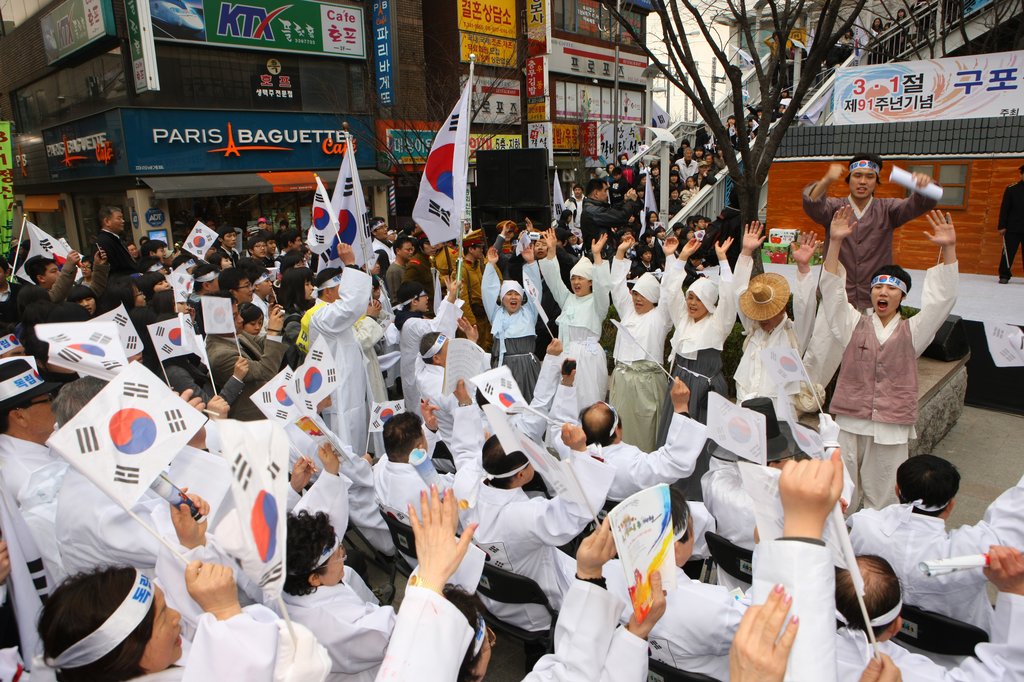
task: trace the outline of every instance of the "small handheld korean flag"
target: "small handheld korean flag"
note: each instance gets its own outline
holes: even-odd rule
[[[168,275],[167,279],[172,288],[174,299],[176,303],[185,303],[194,289],[194,281],[192,276],[188,271],[188,264],[182,264]]]
[[[49,445],[106,494],[126,508],[132,507],[152,482],[208,419],[176,395],[157,377],[140,363],[132,363],[91,400],[85,407],[47,441]]]
[[[182,246],[183,249],[191,253],[201,259],[205,258],[207,251],[212,248],[218,237],[217,233],[200,221],[197,221]]]
[[[650,173],[645,175],[645,193],[642,226],[640,236],[641,239],[648,230],[654,231],[654,226],[649,224],[648,217],[651,212],[658,213],[658,207],[655,198]]]
[[[176,317],[165,321],[147,325],[147,329],[152,339],[159,361],[164,361],[176,357],[191,354],[193,350],[185,346],[180,322]]]
[[[107,380],[113,379],[129,364],[121,343],[118,327],[114,322],[90,322],[50,324],[37,325],[35,329],[38,338],[49,344],[48,361],[55,366],[75,372]]]
[[[182,346],[198,356],[203,364],[210,370],[210,363],[207,355],[205,339],[203,336],[196,333],[194,324],[190,316],[185,313],[179,313],[178,318],[182,336]]]
[[[552,210],[553,220],[559,220],[565,204],[563,197],[557,169],[553,175]]]
[[[721,447],[745,459],[764,466],[767,460],[766,416],[755,411],[734,404],[717,393],[709,392],[708,400],[707,438],[713,440]]]
[[[459,101],[435,137],[426,163],[413,213],[413,219],[421,227],[431,243],[435,245],[458,238],[461,230],[465,196],[470,120],[471,82],[467,81]]]
[[[238,561],[244,573],[263,588],[265,598],[272,599],[280,596],[286,572],[285,560],[289,442],[281,427],[269,421],[243,422],[222,420],[218,423],[222,455],[230,465],[232,473],[231,496],[234,506],[216,527],[217,538],[226,552]]]
[[[375,433],[382,432],[384,427],[385,423],[398,414],[405,413],[405,405],[403,400],[396,401],[374,402],[369,425],[369,431]]]
[[[332,206],[328,193],[319,176],[316,176],[316,189],[311,214],[311,224],[307,235],[306,244],[313,253],[322,254],[328,250],[339,232],[338,217],[336,209]]]
[[[112,322],[117,325],[120,339],[123,346],[128,356],[135,355],[142,352],[142,348],[141,339],[123,304],[117,308],[102,315],[94,317],[92,321],[101,322],[105,321]]]
[[[496,368],[482,373],[471,378],[471,382],[480,390],[488,401],[507,413],[528,405],[509,369],[507,366],[503,365]]]
[[[798,351],[792,348],[770,347],[761,351],[763,365],[778,386],[804,381],[810,382],[808,378]]]
[[[308,414],[315,414],[317,405],[335,390],[338,380],[335,359],[328,349],[326,336],[320,334],[312,344],[304,362],[296,369],[292,381],[293,395],[303,411]]]
[[[71,251],[63,242],[49,235],[31,222],[25,222],[25,231],[29,244],[28,251],[21,260],[22,264],[16,272],[18,277],[30,283],[35,284],[24,269],[24,264],[30,258],[36,256],[53,259],[60,269]]]
[[[207,334],[236,334],[234,314],[232,312],[232,303],[230,299],[211,296],[202,296],[201,300],[204,328]]]
[[[670,118],[666,110],[661,107],[657,103],[652,101],[652,116],[651,123],[652,127],[661,128],[668,128],[670,124]]]
[[[252,401],[269,420],[274,421],[285,427],[298,419],[299,413],[288,387],[292,383],[293,373],[291,369],[285,368],[250,396]]]
[[[541,303],[543,299],[542,294],[542,290],[536,281],[524,271],[522,276],[524,289],[529,300],[534,302],[536,310],[546,326],[549,326],[549,318]]]
[[[349,137],[336,184],[331,199],[331,206],[335,210],[338,229],[337,234],[339,241],[352,247],[356,265],[361,267],[372,257],[371,240],[367,227],[365,202],[355,161],[355,141]]]

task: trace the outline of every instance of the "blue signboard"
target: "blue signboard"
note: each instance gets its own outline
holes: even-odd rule
[[[395,82],[397,74],[393,52],[393,28],[391,8],[391,0],[374,0],[372,4],[373,20],[373,38],[374,74],[378,103],[382,106],[392,106],[395,101]]]
[[[56,127],[42,130],[49,179],[54,181],[76,179],[109,177],[128,173],[121,123],[117,109],[71,122]]]
[[[129,140],[127,172],[134,175],[152,175],[224,172],[334,169],[340,165],[344,149],[343,120],[349,123],[352,134],[361,140],[356,143],[356,160],[360,167],[374,167],[373,132],[366,117],[304,113],[213,111],[158,109],[121,109],[121,115],[125,139]]]

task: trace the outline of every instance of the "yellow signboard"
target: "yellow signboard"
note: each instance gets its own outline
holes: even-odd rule
[[[516,40],[464,32],[460,31],[461,62],[468,63],[470,59],[470,54],[475,54],[477,63],[500,67],[508,67],[514,65],[517,59],[516,50]]]
[[[476,161],[476,151],[523,149],[522,135],[499,134],[484,134],[472,133],[469,142],[470,149],[469,162],[474,165]]]
[[[508,38],[517,38],[515,0],[458,0],[458,28],[463,31],[475,33],[493,35]]]
[[[567,124],[553,123],[552,133],[553,149],[559,151],[578,151],[580,147],[579,128],[578,124]]]
[[[550,119],[548,104],[550,99],[545,98],[537,102],[528,102],[527,107],[527,122],[542,122]]]

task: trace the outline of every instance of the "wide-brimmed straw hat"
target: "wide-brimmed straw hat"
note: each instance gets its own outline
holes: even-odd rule
[[[751,320],[758,321],[768,320],[776,316],[786,308],[790,295],[790,287],[785,277],[775,273],[763,273],[752,278],[747,289],[740,295],[739,306],[742,313]]]

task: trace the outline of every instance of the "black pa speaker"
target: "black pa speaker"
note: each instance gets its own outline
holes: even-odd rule
[[[544,149],[523,149],[509,151],[509,169],[508,176],[510,205],[518,208],[545,207],[550,204],[550,189],[552,185],[548,176],[548,152]]]
[[[509,206],[509,166],[508,151],[481,151],[476,152],[476,187],[475,198],[478,205],[483,206]]]
[[[961,317],[954,315],[949,315],[936,334],[932,342],[923,353],[924,357],[946,362],[958,360],[966,356],[970,350],[970,346],[966,330]]]

